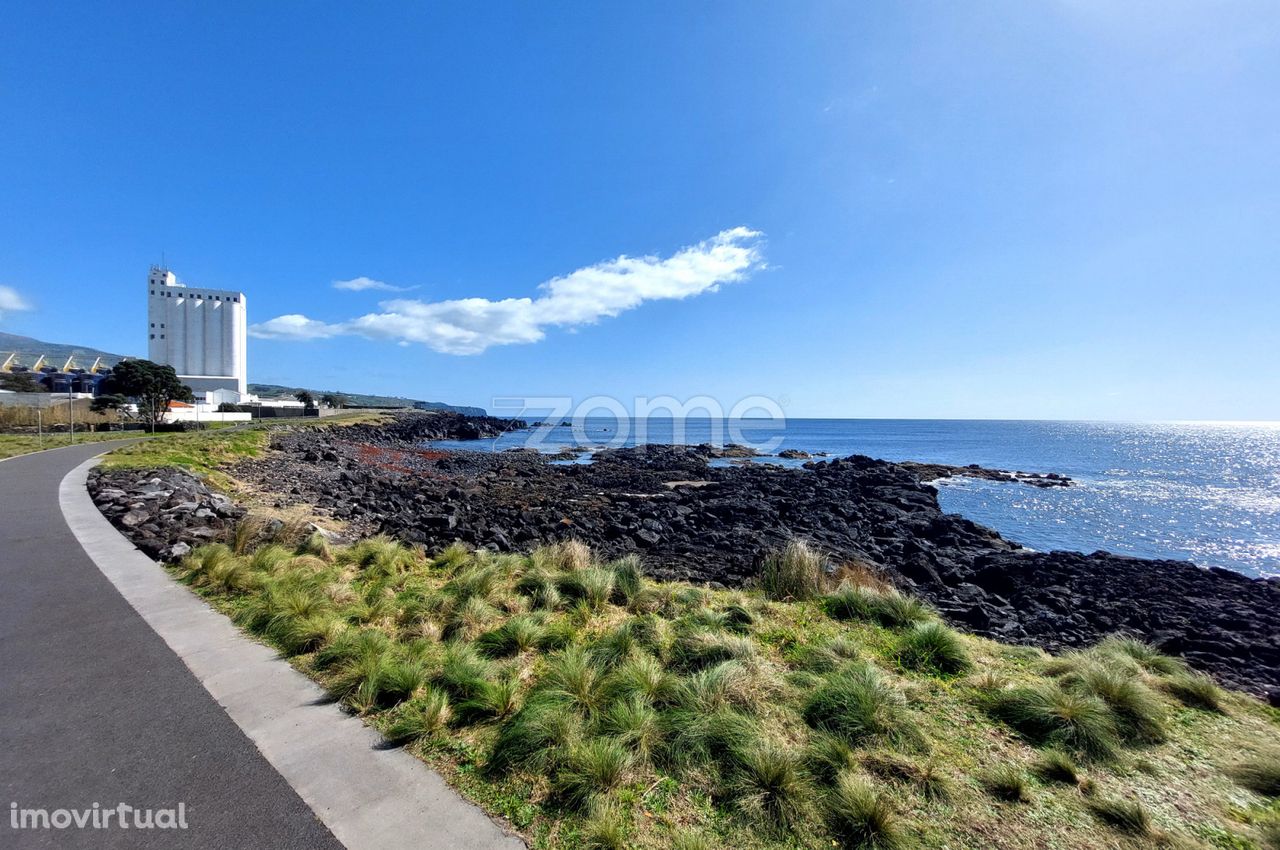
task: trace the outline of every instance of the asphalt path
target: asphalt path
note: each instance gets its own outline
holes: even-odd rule
[[[88,459],[124,443],[75,445],[0,462],[0,846],[7,848],[303,848],[323,850],[342,846],[182,662],[114,588],[73,536],[59,507],[59,486],[66,474]],[[183,808],[184,829],[91,828],[14,828],[17,809],[72,810],[117,809],[120,804],[154,810]]]

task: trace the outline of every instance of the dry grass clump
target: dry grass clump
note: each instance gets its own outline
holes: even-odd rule
[[[1086,800],[1086,807],[1096,818],[1119,831],[1135,835],[1146,835],[1152,830],[1149,815],[1138,801],[1094,796]]]
[[[1269,752],[1233,766],[1228,772],[1238,784],[1258,794],[1272,798],[1280,797],[1280,752]]]
[[[1016,765],[1029,764],[1047,807],[998,807],[1021,837],[1040,829],[1064,830],[1068,844],[1099,828],[1080,812],[1085,798],[1098,819],[1127,830],[1123,811],[1107,821],[1109,801],[1087,796],[1075,759],[1111,757],[1126,745],[1178,737],[1188,722],[1236,724],[1236,717],[1168,716],[1180,689],[1218,696],[1184,668],[1135,642],[1120,639],[1046,663],[955,632],[917,600],[846,570],[846,581],[829,593],[824,559],[800,543],[774,555],[758,590],[726,591],[649,580],[638,557],[599,563],[581,543],[562,543],[522,555],[473,552],[456,545],[433,557],[384,537],[340,547],[306,534],[291,545],[249,528],[240,554],[230,545],[201,546],[175,570],[184,580],[323,684],[335,698],[437,768],[491,810],[508,815],[536,844],[569,848],[741,846],[746,850],[810,847],[977,846],[990,831],[991,798],[1025,799],[1031,779]],[[1254,790],[1275,788],[1264,759],[1230,775]],[[1142,774],[1108,775],[1104,764],[1097,774],[1126,799]],[[1053,820],[1063,810],[1077,813],[1075,822]],[[1046,748],[1037,761],[1027,744]],[[989,775],[977,766],[1005,764]]]
[[[806,542],[799,540],[791,540],[782,551],[769,553],[765,558],[759,576],[759,586],[767,598],[777,601],[801,601],[815,598],[823,592],[828,580],[826,559]]]
[[[983,774],[980,779],[983,786],[990,795],[1000,800],[1019,803],[1030,801],[1030,793],[1026,773],[1019,767],[1012,765],[1003,765],[992,769]]]

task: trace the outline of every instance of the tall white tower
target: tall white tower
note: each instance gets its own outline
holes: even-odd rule
[[[184,284],[168,269],[152,266],[148,280],[149,359],[157,363],[173,366],[180,379],[196,393],[228,388],[244,395],[247,391],[247,312],[245,295],[240,292],[208,289]]]

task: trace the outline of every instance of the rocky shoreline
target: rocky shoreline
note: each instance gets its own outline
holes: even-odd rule
[[[420,446],[425,439],[459,439],[459,432],[493,436],[524,424],[411,414],[386,425],[356,425],[337,430],[285,429],[274,433],[271,452],[229,470],[233,476],[279,496],[279,507],[300,503],[348,524],[354,534],[386,533],[436,550],[456,540],[501,550],[523,550],[544,541],[577,538],[610,557],[638,551],[653,577],[738,586],[753,579],[764,553],[800,536],[831,555],[833,566],[854,563],[924,598],[959,628],[1011,643],[1037,645],[1053,651],[1087,645],[1116,630],[1134,633],[1237,688],[1280,700],[1280,583],[1175,561],[1142,560],[1103,553],[1031,552],[962,517],[942,513],[935,488],[921,481],[942,467],[891,463],[860,456],[807,463],[800,469],[763,464],[711,465],[717,453],[709,447],[654,446],[597,452],[591,464],[559,463],[534,452],[443,452]],[[225,530],[235,508],[181,472],[120,470],[93,476],[90,487],[105,514],[147,553],[163,559]]]

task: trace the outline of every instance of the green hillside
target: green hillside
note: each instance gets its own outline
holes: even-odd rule
[[[397,396],[387,396],[357,393],[334,390],[325,390],[269,384],[249,383],[248,392],[264,397],[286,397],[290,398],[303,389],[307,389],[317,400],[328,393],[345,397],[347,407],[410,408],[416,404],[425,405],[425,409],[449,411],[472,415],[486,415],[484,408],[451,405],[440,402],[428,402]]]
[[[111,353],[85,346],[46,342],[30,337],[0,332],[0,362],[16,351],[22,365],[31,366],[43,354],[51,365],[61,367],[69,357],[75,356],[78,365],[83,368],[89,368],[97,357],[101,357],[106,365],[114,365],[126,357],[137,355],[124,355]]]

